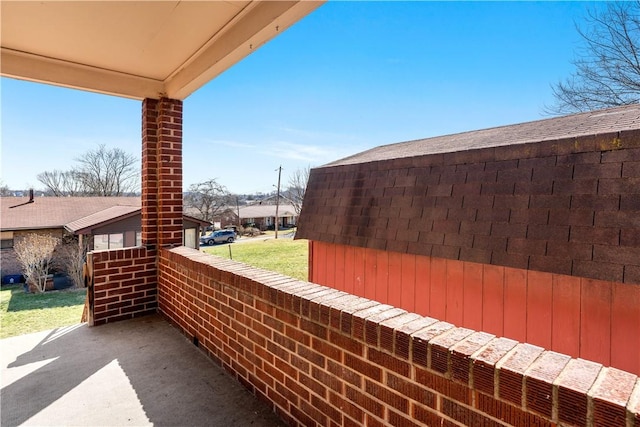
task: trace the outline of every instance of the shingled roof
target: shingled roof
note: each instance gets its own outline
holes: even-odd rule
[[[635,104],[612,109],[581,113],[573,115],[467,132],[391,144],[377,147],[330,163],[325,166],[336,166],[384,160],[472,150],[477,149],[580,138],[586,136],[604,134],[640,128],[640,105]]]
[[[28,197],[17,198],[13,197],[2,197],[0,201],[1,211],[0,226],[3,231],[30,230],[52,228],[64,228],[75,234],[83,234],[98,226],[102,226],[130,217],[141,214],[141,199],[137,197],[35,197],[31,203]],[[209,224],[205,221],[188,215],[183,215],[183,219],[204,226]]]
[[[117,205],[75,220],[65,224],[65,228],[69,231],[76,234],[84,234],[83,230],[88,230],[95,226],[118,221],[140,213],[142,209],[138,206],[127,206]]]
[[[599,111],[382,146],[345,158],[311,170],[296,237],[322,242],[490,264],[624,282],[640,283],[640,106],[633,105]]]
[[[0,202],[0,229],[5,230],[60,228],[66,224],[79,218],[85,217],[115,206],[141,207],[141,201],[139,197],[35,197],[30,204],[28,197],[1,197]]]
[[[241,218],[259,218],[274,217],[276,212],[276,204],[268,205],[255,205],[243,206],[239,208]],[[289,204],[280,204],[278,207],[278,217],[297,216],[294,206]]]

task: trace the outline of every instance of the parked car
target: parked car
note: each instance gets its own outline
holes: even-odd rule
[[[236,236],[234,230],[218,230],[208,235],[200,237],[200,245],[211,245],[215,243],[222,243],[226,242],[231,243],[234,241]]]
[[[229,230],[234,231],[235,234],[238,235],[238,227],[234,225],[228,225],[224,227],[225,230]]]

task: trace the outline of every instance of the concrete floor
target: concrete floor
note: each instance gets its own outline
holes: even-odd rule
[[[91,328],[84,324],[0,340],[1,376],[1,425],[5,427],[20,425],[59,426],[137,426],[147,425],[170,426],[277,426],[284,425],[267,406],[257,400],[236,381],[204,355],[181,334],[158,315]]]

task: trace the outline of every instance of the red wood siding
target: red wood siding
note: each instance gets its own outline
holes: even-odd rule
[[[331,287],[465,327],[507,337],[635,373],[640,375],[640,286],[634,285],[505,267],[407,254],[394,253],[320,242],[310,242],[310,281]]]

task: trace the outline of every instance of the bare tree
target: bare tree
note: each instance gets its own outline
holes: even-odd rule
[[[190,208],[195,211],[194,216],[209,222],[213,222],[214,218],[223,214],[232,204],[231,196],[226,187],[218,183],[214,178],[207,181],[190,185],[187,193],[184,198],[184,204],[185,208]]]
[[[84,287],[84,265],[87,253],[89,249],[89,239],[79,239],[74,236],[66,236],[55,250],[54,261],[55,266],[66,273],[71,279],[76,288]]]
[[[77,171],[73,170],[66,171],[56,170],[51,171],[46,171],[39,174],[37,176],[38,181],[45,185],[50,192],[56,197],[67,196],[75,196],[84,195],[84,186],[78,175]]]
[[[1,180],[0,181],[0,196],[10,196],[11,194],[11,192],[8,186]]]
[[[80,164],[78,171],[78,176],[84,187],[86,192],[92,195],[99,196],[119,196],[135,191],[138,186],[138,182],[139,172],[137,166],[138,162],[136,157],[118,148],[107,149],[104,144],[99,146],[96,150],[90,150],[82,156],[76,159]]]
[[[46,287],[46,282],[48,273],[51,266],[56,246],[60,243],[60,239],[49,235],[44,235],[32,233],[27,235],[16,242],[14,249],[16,256],[22,267],[26,282],[34,287],[37,292],[44,292]]]
[[[564,114],[632,104],[640,102],[640,2],[608,2],[605,10],[599,11],[594,9],[590,11],[584,29],[577,27],[584,44],[573,61],[576,71],[566,80],[552,86],[556,100],[554,105],[546,108],[546,112],[552,114]]]
[[[67,171],[52,170],[41,173],[36,178],[50,190],[55,196],[121,196],[137,192],[139,185],[139,171],[137,158],[121,149],[117,148],[108,149],[103,143],[97,149],[88,151],[76,159],[79,165]]]
[[[305,168],[295,170],[289,179],[289,186],[286,193],[286,197],[294,207],[295,211],[299,216],[301,209],[310,173],[310,165]]]

